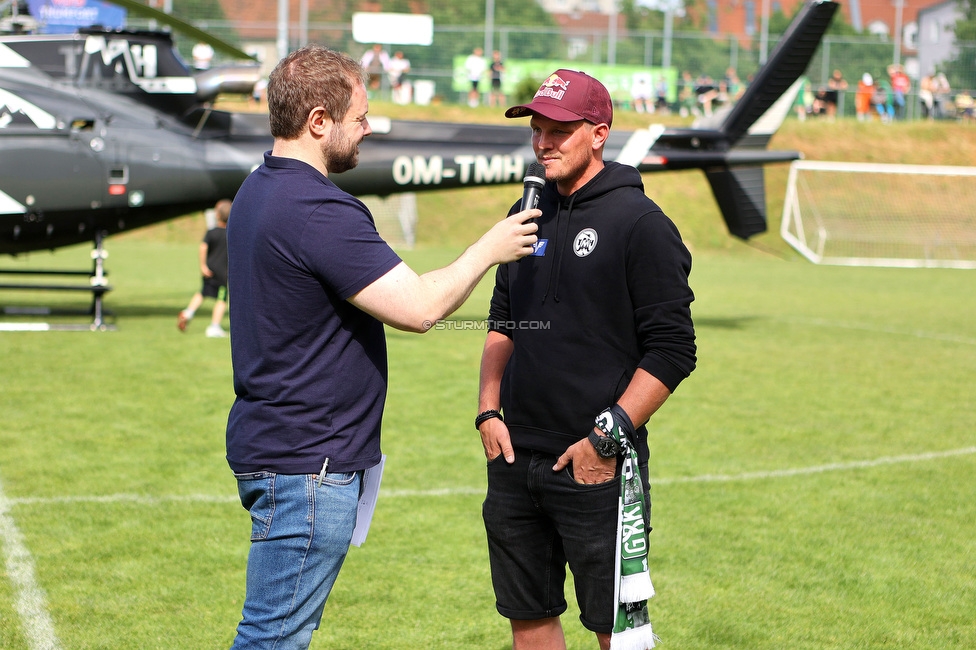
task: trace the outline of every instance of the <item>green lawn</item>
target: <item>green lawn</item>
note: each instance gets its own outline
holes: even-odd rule
[[[976,325],[973,274],[963,270],[818,268],[794,257],[706,250],[696,254],[693,281],[700,366],[655,417],[651,428],[653,512],[650,567],[658,592],[649,607],[664,649],[976,648],[976,435]],[[200,318],[182,335],[174,318],[196,288],[195,243],[135,237],[109,241],[112,291],[105,300],[119,328],[114,332],[1,333],[0,536],[6,567],[0,578],[0,647],[21,650],[53,638],[61,649],[204,649],[229,647],[242,603],[249,525],[223,454],[223,427],[233,397],[228,340],[205,339]],[[446,329],[420,336],[389,331],[391,386],[383,433],[387,468],[369,539],[351,551],[312,647],[331,650],[466,648],[501,650],[510,645],[507,623],[494,612],[480,511],[485,480],[483,455],[473,420],[482,331]],[[459,250],[430,248],[403,254],[418,271],[447,263]],[[596,648],[572,606],[563,621],[571,648]],[[87,258],[83,247],[15,261],[38,268]],[[490,290],[485,281],[456,318],[483,319]],[[0,304],[29,299],[5,293]]]

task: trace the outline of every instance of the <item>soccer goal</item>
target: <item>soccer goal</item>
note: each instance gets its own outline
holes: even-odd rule
[[[803,161],[795,161],[791,165],[781,226],[781,237],[813,263],[855,266],[939,267],[976,269],[976,167],[963,167]]]
[[[371,211],[377,229],[381,236],[394,248],[413,249],[416,239],[416,229],[418,220],[416,195],[412,193],[399,193],[387,197],[371,196],[359,197]]]

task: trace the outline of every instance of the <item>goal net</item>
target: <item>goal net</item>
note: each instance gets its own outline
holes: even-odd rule
[[[781,237],[805,257],[816,264],[871,266],[976,268],[976,167],[963,167],[803,161],[795,161],[791,165],[781,226]]]
[[[417,210],[416,194],[412,193],[398,193],[386,197],[372,196],[365,196],[359,197],[371,211],[377,229],[381,236],[395,249],[413,249],[416,240]]]

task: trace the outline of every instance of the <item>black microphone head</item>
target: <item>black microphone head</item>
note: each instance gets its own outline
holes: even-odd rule
[[[545,166],[538,162],[533,162],[529,166],[524,177],[523,184],[523,198],[521,204],[523,210],[537,207],[541,193],[545,185]]]
[[[529,165],[524,178],[524,183],[530,183],[544,185],[546,178],[546,172],[545,167],[542,163],[534,162]]]

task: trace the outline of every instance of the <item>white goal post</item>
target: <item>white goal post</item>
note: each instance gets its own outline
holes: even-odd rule
[[[933,267],[976,269],[976,167],[933,166],[811,161],[796,161],[791,164],[781,225],[781,237],[802,255],[814,263],[855,266]]]
[[[418,219],[416,193],[399,193],[384,197],[374,195],[357,197],[366,204],[373,216],[376,227],[381,236],[395,249],[413,249],[416,241],[416,231]]]

